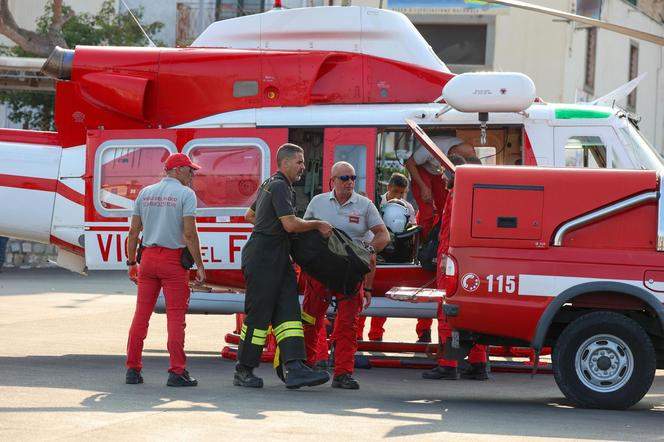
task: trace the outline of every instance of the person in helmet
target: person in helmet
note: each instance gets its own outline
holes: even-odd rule
[[[410,184],[409,180],[404,174],[394,172],[390,177],[387,188],[387,192],[381,195],[380,206],[383,218],[387,228],[393,233],[400,233],[404,231],[408,225],[416,225],[415,211],[411,203],[405,199]],[[376,341],[382,341],[385,330],[384,326],[387,319],[386,317],[372,317],[370,329],[368,335],[369,340]],[[417,320],[416,332],[418,337],[418,341],[425,342],[431,342],[431,334],[432,318],[421,318]],[[362,340],[365,322],[365,317],[361,316],[358,328],[358,339]]]
[[[405,207],[408,209],[408,222],[411,224],[416,224],[415,210],[411,203],[406,200],[405,197],[408,191],[409,185],[409,179],[403,174],[394,172],[391,176],[388,183],[387,190],[381,197],[380,205],[381,209],[390,201],[396,200]]]

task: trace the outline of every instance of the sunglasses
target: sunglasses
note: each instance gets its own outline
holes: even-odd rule
[[[357,175],[341,175],[336,177],[336,178],[340,179],[340,180],[345,182],[349,180],[356,181],[357,177]]]

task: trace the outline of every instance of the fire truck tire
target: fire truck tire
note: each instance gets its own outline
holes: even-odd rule
[[[651,339],[637,322],[621,314],[605,311],[599,311],[584,315],[570,323],[561,334],[554,348],[552,359],[554,376],[559,388],[568,399],[581,407],[611,409],[626,409],[640,401],[650,388],[654,379],[656,367],[656,355]]]

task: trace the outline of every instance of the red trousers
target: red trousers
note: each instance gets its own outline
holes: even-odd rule
[[[451,336],[453,330],[447,320],[442,308],[442,302],[440,302],[437,309],[438,329],[439,341],[445,344],[447,338]],[[471,348],[468,358],[469,363],[487,363],[487,347],[483,345],[474,344]],[[445,277],[444,270],[438,266],[436,277],[437,288],[445,288]],[[438,365],[441,366],[457,367],[458,363],[456,360],[450,360],[442,358],[438,358]],[[439,248],[438,259],[438,263],[442,258],[442,254]]]
[[[384,325],[387,319],[386,317],[371,317],[370,329],[368,335],[369,340],[378,340],[382,339],[385,330]],[[434,320],[430,318],[418,318],[416,326],[416,332],[418,339],[424,330],[430,330]],[[366,317],[364,316],[360,316],[358,326],[358,339],[362,340]]]
[[[447,338],[451,336],[452,330],[442,309],[442,303],[439,303],[437,312],[438,320],[438,331],[440,342],[445,343]],[[475,344],[471,347],[468,358],[468,362],[472,364],[475,363],[487,363],[487,346]],[[458,363],[456,360],[450,360],[442,358],[438,358],[438,365],[441,366],[457,367]]]
[[[331,338],[335,345],[335,362],[334,375],[353,374],[354,358],[357,347],[357,329],[359,316],[362,306],[361,290],[358,295],[338,301],[337,313]],[[326,298],[326,289],[322,284],[310,277],[306,276],[303,306],[302,311],[315,319],[313,325],[304,323],[304,331],[307,360],[308,365],[316,362],[319,346],[319,338],[329,304]],[[336,298],[335,293],[330,294]]]
[[[169,371],[180,375],[186,367],[186,356],[184,351],[185,331],[185,315],[188,308],[190,293],[188,282],[188,271],[183,268],[180,262],[181,250],[158,247],[148,247],[143,250],[138,277],[138,289],[135,313],[129,332],[127,347],[127,368],[142,370],[142,352],[144,341],[147,335],[150,318],[155,306],[160,291],[163,287],[166,304],[167,328],[168,334],[167,347],[170,357],[170,364]]]
[[[443,211],[447,197],[448,192],[446,188],[446,184],[441,175],[433,175],[428,172],[422,167],[418,165],[418,171],[422,179],[431,190],[432,196],[432,200],[428,202],[422,201],[421,190],[415,181],[412,186],[412,192],[418,206],[417,219],[417,223],[422,229],[420,234],[421,242],[426,241],[431,230],[434,224],[435,217],[434,208],[436,209],[439,215]]]

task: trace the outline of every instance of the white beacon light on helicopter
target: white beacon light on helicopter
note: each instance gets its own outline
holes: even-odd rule
[[[526,75],[519,73],[507,73],[485,72],[483,73],[466,73],[455,76],[444,86],[442,96],[446,103],[453,108],[461,112],[519,112],[523,111],[532,105],[536,97],[536,90],[533,81]]]

